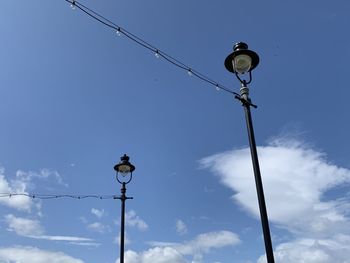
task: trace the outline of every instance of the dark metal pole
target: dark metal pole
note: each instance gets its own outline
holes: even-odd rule
[[[124,181],[122,184],[121,191],[121,195],[119,199],[121,200],[121,224],[120,243],[120,263],[124,263],[124,242],[125,224],[125,200],[128,199],[125,194],[126,192],[126,184]]]
[[[121,184],[121,194],[119,197],[115,196],[114,199],[120,199],[121,201],[121,220],[120,241],[120,263],[124,263],[124,257],[125,225],[125,201],[128,199],[134,199],[131,197],[127,197],[126,194],[126,184],[127,184],[132,180],[133,174],[132,174],[136,167],[129,162],[130,157],[125,154],[121,157],[121,162],[120,162],[114,166],[114,170],[116,171],[116,177],[117,181]],[[121,179],[119,179],[119,174],[121,174]],[[129,175],[129,177],[125,176]]]
[[[251,154],[254,172],[257,193],[259,206],[265,246],[266,255],[268,263],[274,263],[274,257],[269,225],[267,212],[264,194],[262,181],[261,177],[259,164],[257,150],[254,133],[252,120],[250,108],[251,105],[249,97],[249,90],[246,84],[243,82],[240,90],[241,94],[241,100],[244,106],[246,122],[248,133]]]

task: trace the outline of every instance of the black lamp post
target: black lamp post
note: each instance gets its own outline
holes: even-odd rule
[[[114,170],[116,171],[116,178],[118,182],[122,185],[121,188],[121,196],[117,197],[114,198],[116,199],[120,199],[121,201],[121,222],[120,243],[120,263],[124,263],[124,256],[125,224],[125,201],[128,199],[134,199],[131,197],[127,197],[126,194],[126,184],[128,184],[132,179],[132,174],[135,169],[135,166],[130,163],[129,160],[130,159],[125,153],[121,158],[121,160],[118,164],[114,166]]]
[[[249,140],[255,179],[257,193],[264,239],[265,245],[265,249],[268,263],[274,263],[274,259],[272,243],[270,233],[268,218],[265,201],[262,182],[259,165],[252,120],[250,108],[251,106],[256,107],[251,101],[249,97],[249,89],[247,85],[252,81],[252,76],[251,72],[259,63],[259,56],[255,52],[248,49],[248,44],[241,42],[234,45],[232,54],[228,55],[225,61],[225,66],[227,70],[235,74],[235,75],[241,84],[240,92],[240,96],[237,95],[236,98],[241,101],[244,108]],[[248,81],[242,78],[245,73],[249,73],[249,77]]]

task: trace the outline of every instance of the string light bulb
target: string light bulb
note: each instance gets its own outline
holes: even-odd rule
[[[159,50],[157,49],[155,53],[155,57],[158,58],[160,57]]]
[[[76,4],[75,0],[74,0],[71,2],[71,6],[72,10],[75,10],[76,6]]]
[[[219,84],[216,84],[216,90],[219,91],[220,91],[220,89]]]
[[[117,36],[121,36],[121,29],[122,28],[118,27],[116,32]]]
[[[192,70],[190,67],[187,72],[189,76],[192,76],[193,75]]]

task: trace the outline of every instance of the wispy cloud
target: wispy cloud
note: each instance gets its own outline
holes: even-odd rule
[[[73,241],[75,242],[69,242],[69,244],[80,246],[85,246],[94,247],[98,247],[102,244],[101,243],[91,242],[77,242]]]
[[[33,247],[26,247],[16,246],[14,247],[0,247],[0,262],[16,262],[37,263],[41,262],[60,263],[84,263],[82,260],[72,257],[61,252],[41,250],[37,248]]]
[[[216,232],[211,232],[198,235],[196,238],[190,241],[179,244],[172,246],[177,249],[181,254],[188,255],[194,255],[196,259],[201,257],[204,253],[208,253],[210,250],[239,244],[241,242],[237,234],[229,231],[220,231]]]
[[[346,216],[350,211],[347,198],[343,197],[331,200],[324,198],[327,191],[350,183],[350,171],[328,162],[325,154],[315,150],[301,142],[283,137],[274,139],[266,146],[258,148],[267,206],[270,221],[277,226],[287,230],[294,235],[295,240],[276,247],[276,253],[287,255],[290,251],[289,258],[295,258],[291,256],[302,248],[311,253],[315,247],[303,243],[305,239],[319,245],[326,240],[332,241],[337,247],[340,243],[337,239],[337,235],[342,234],[344,238],[349,234],[350,219]],[[254,178],[249,149],[245,148],[214,155],[201,160],[202,166],[210,169],[220,177],[222,183],[233,190],[233,199],[251,215],[258,219],[259,213],[256,197]],[[325,245],[320,245],[316,248],[326,254],[328,253]],[[319,262],[344,262],[342,261],[327,261],[316,261]],[[280,262],[294,262],[284,260]],[[300,245],[301,239],[304,246]],[[350,256],[350,252],[346,253]]]
[[[50,180],[51,179],[55,181],[55,182],[59,184],[67,187],[68,186],[63,180],[61,176],[57,171],[45,168],[41,169],[40,168],[39,172],[31,171],[26,171],[18,170],[16,173],[16,177],[21,181],[26,182],[30,182],[34,180],[32,179]]]
[[[30,219],[17,217],[11,214],[5,216],[5,221],[8,226],[7,230],[15,233],[20,236],[23,236],[29,238],[45,240],[54,241],[78,242],[82,242],[93,243],[93,239],[81,237],[72,236],[52,235],[44,235],[45,232],[39,221],[37,220]]]
[[[186,224],[181,220],[179,219],[177,220],[176,221],[176,230],[179,235],[183,235],[187,233],[188,231]]]
[[[125,216],[125,221],[126,225],[134,227],[137,227],[139,230],[144,231],[148,229],[148,227],[147,223],[138,216],[134,210],[131,210],[127,212]]]
[[[26,235],[26,237],[30,237],[30,238],[46,240],[53,241],[59,241],[76,242],[89,242],[93,241],[93,239],[80,237],[70,236],[61,236],[43,235]]]
[[[124,235],[124,244],[126,245],[131,243],[131,240],[129,238],[128,232],[125,232]],[[118,236],[115,237],[114,242],[115,243],[119,245],[120,245],[121,233],[119,232]]]
[[[39,236],[43,234],[44,232],[43,228],[41,226],[39,221],[38,220],[34,220],[23,218],[15,217],[13,214],[9,214],[5,216],[5,222],[6,222],[8,226],[7,230],[15,232],[17,235],[24,236],[30,236],[34,235],[35,236]]]
[[[103,209],[100,210],[95,208],[92,208],[91,211],[92,215],[93,214],[100,219],[101,218],[105,215],[105,210]]]
[[[111,230],[109,226],[107,225],[105,225],[99,222],[95,222],[90,224],[89,225],[88,223],[87,228],[90,230],[100,233],[110,232]]]
[[[130,263],[137,263],[141,262],[146,263],[163,263],[167,262],[178,263],[182,263],[187,262],[186,256],[190,256],[192,258],[191,262],[201,262],[203,255],[208,253],[212,250],[222,248],[228,246],[233,246],[238,244],[241,242],[239,238],[235,233],[228,231],[219,231],[217,232],[212,232],[201,234],[192,240],[180,243],[158,242],[153,241],[148,243],[153,247],[145,251],[139,253],[130,250],[126,252],[126,257]]]

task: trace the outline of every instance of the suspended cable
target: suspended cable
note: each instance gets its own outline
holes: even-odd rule
[[[59,199],[63,198],[80,199],[86,199],[91,198],[104,200],[107,199],[119,199],[119,196],[115,195],[80,195],[60,194],[39,194],[19,193],[0,193],[0,198],[9,198],[21,196],[26,197],[33,199]]]
[[[117,34],[126,36],[127,38],[141,46],[153,52],[157,58],[162,58],[166,61],[175,66],[187,72],[190,76],[194,76],[203,81],[213,86],[218,90],[222,90],[229,93],[234,95],[239,96],[239,94],[222,85],[196,70],[166,53],[162,51],[146,41],[132,33],[123,28],[107,18],[86,6],[77,1],[73,0],[64,0],[69,3],[70,3],[72,8],[76,8],[80,10],[87,15],[103,25],[116,31]]]

